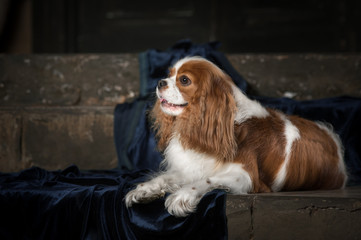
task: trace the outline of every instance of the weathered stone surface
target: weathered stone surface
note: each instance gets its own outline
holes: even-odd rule
[[[229,195],[227,201],[227,212],[229,235],[229,239],[318,239],[358,239],[361,234],[361,187],[351,187],[344,190],[324,191],[288,192],[261,194],[254,194],[242,196]]]
[[[48,106],[101,105],[112,106],[134,98],[139,95],[139,66],[137,54],[81,54],[77,55],[0,55],[0,106],[14,106],[25,105]],[[293,54],[276,55],[272,54],[230,54],[226,56],[238,72],[243,75],[250,85],[251,94],[273,97],[279,97],[290,96],[301,100],[348,95],[361,97],[361,55],[331,55],[309,54],[305,55]]]
[[[348,95],[357,97],[361,97],[361,55],[334,55],[306,54],[302,55],[298,54],[288,54],[280,55],[270,54],[266,55],[262,54],[251,54],[247,55],[231,54],[226,56],[238,72],[246,79],[250,86],[250,94],[272,97],[293,97],[299,100],[306,100]]]
[[[84,54],[80,55],[0,55],[0,106],[44,106],[105,105],[110,106],[130,100],[139,94],[139,71],[138,58],[136,54],[119,54],[115,55],[107,54]]]
[[[0,171],[5,171],[12,172],[20,170],[30,166],[28,162],[23,161],[21,154],[22,154],[22,117],[15,111],[0,111]]]
[[[33,165],[53,170],[58,169],[63,169],[71,164],[75,164],[82,169],[111,169],[117,167],[117,159],[113,141],[113,107],[75,107],[73,108],[32,108],[31,111],[24,114],[23,135],[23,152],[22,157],[24,161],[29,162]]]
[[[252,239],[253,229],[253,222],[252,216],[253,212],[253,205],[254,197],[246,195],[241,197],[236,195],[228,195],[226,205],[226,212],[228,223],[228,230],[230,237],[229,239],[237,239],[241,240],[246,239],[244,240]]]
[[[111,169],[117,167],[117,158],[114,145],[113,136],[113,107],[54,107],[50,108],[46,107],[32,107],[30,108],[22,108],[16,109],[8,108],[0,110],[0,172],[11,172],[18,171],[33,166],[38,166],[50,170],[62,169],[74,163],[82,169]]]

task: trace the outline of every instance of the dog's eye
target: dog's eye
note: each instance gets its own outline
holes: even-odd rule
[[[179,79],[180,83],[184,86],[187,86],[191,84],[191,81],[188,77],[183,75],[183,77],[182,75]]]

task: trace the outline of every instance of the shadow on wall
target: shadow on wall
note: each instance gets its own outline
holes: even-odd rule
[[[32,53],[32,0],[0,0],[0,53]]]

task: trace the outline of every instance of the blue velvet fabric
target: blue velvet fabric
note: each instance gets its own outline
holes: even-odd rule
[[[55,171],[51,172],[35,167],[18,173],[8,174],[0,174],[0,239],[113,239],[227,239],[226,220],[224,214],[224,193],[220,191],[214,191],[206,195],[201,201],[198,211],[187,218],[176,218],[168,214],[164,208],[164,201],[161,199],[148,204],[136,205],[128,210],[124,205],[123,198],[133,185],[147,178],[149,171],[139,171],[124,173],[117,171],[81,171],[74,165],[62,171]]]

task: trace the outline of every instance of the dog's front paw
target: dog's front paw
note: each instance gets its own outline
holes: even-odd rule
[[[191,194],[185,191],[179,191],[177,192],[172,194],[168,196],[165,202],[165,206],[170,214],[175,216],[178,217],[185,217],[194,212],[200,200],[200,198],[193,194]]]
[[[126,207],[130,207],[134,204],[141,203],[147,203],[159,198],[163,197],[165,195],[165,191],[159,188],[160,187],[155,187],[151,185],[146,183],[143,183],[138,185],[135,189],[127,193],[125,200]]]

